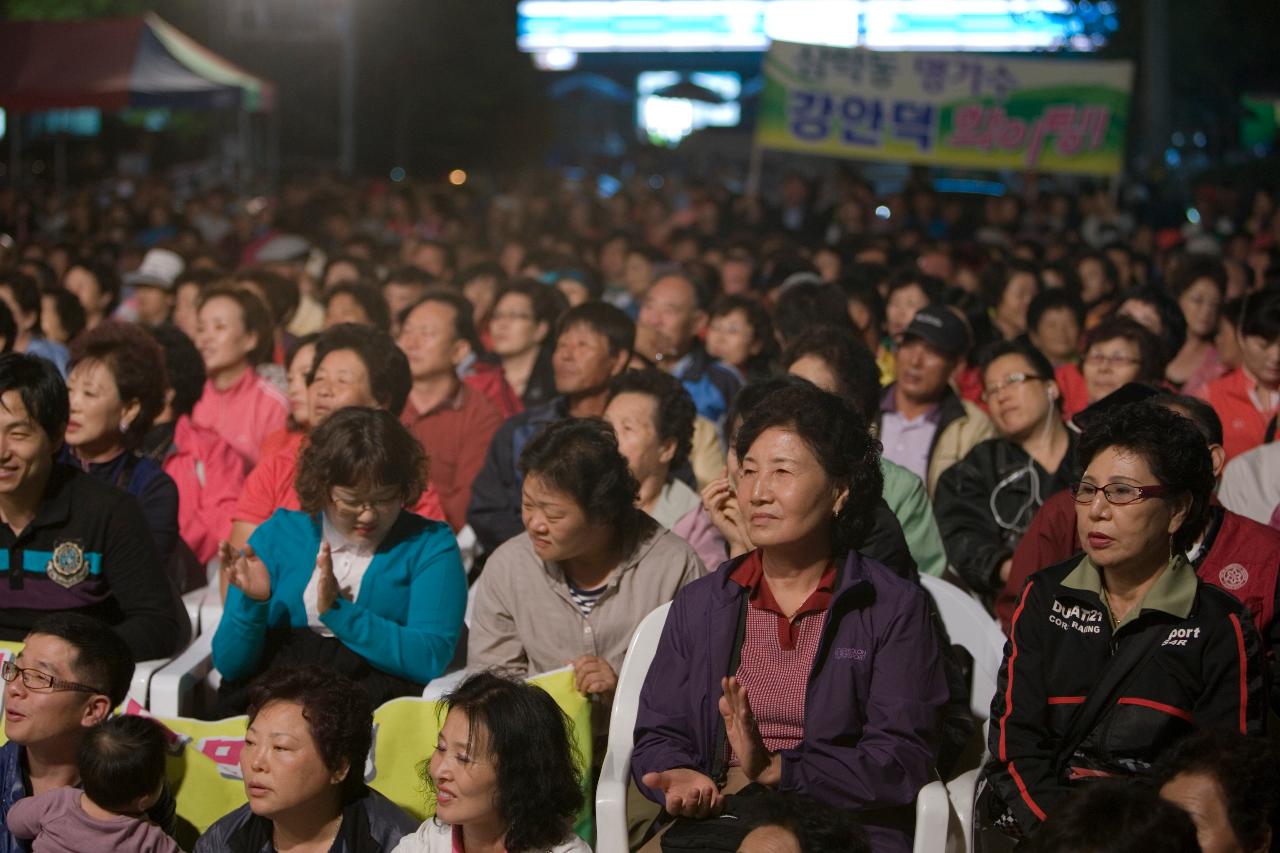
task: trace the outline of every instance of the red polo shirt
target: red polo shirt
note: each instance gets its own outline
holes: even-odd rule
[[[1280,396],[1271,393],[1271,405],[1266,409],[1260,409],[1257,402],[1258,393],[1257,382],[1241,368],[1237,368],[1226,375],[1210,383],[1197,395],[1211,404],[1221,420],[1224,434],[1223,446],[1228,460],[1263,443],[1268,423],[1280,408],[1276,402]]]

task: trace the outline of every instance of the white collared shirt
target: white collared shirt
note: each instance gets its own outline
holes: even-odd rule
[[[376,552],[377,543],[358,543],[345,536],[334,527],[326,515],[322,514],[322,542],[329,542],[334,573],[340,590],[349,589],[351,601],[358,600],[362,580]],[[317,594],[319,571],[315,569],[303,595],[309,627],[322,636],[331,637],[335,634],[321,622]]]

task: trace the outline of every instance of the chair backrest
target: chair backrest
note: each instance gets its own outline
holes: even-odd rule
[[[597,848],[598,853],[624,853],[628,848],[626,809],[626,795],[640,694],[649,668],[654,658],[671,603],[667,602],[655,609],[642,620],[633,635],[619,676],[611,712],[606,753],[596,794]]]
[[[942,579],[920,574],[921,585],[929,592],[937,606],[952,643],[964,647],[973,658],[973,669],[971,685],[971,711],[978,719],[986,720],[990,713],[990,704],[996,689],[998,672],[1003,659],[1006,639],[998,623],[978,602],[958,587]]]

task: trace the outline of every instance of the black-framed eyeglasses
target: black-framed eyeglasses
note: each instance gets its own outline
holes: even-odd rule
[[[1002,380],[984,389],[981,393],[981,399],[986,402],[1007,388],[1019,385],[1029,381],[1045,381],[1043,377],[1033,374],[1021,372],[1016,372],[1008,375]]]
[[[1168,491],[1169,487],[1161,485],[1137,486],[1121,483],[1111,483],[1101,487],[1096,485],[1084,482],[1077,482],[1071,486],[1075,501],[1081,504],[1091,504],[1100,491],[1109,504],[1116,505],[1127,505],[1151,497],[1157,497]]]
[[[12,682],[21,677],[23,685],[29,689],[38,691],[47,690],[66,690],[79,691],[95,694],[108,695],[106,691],[76,682],[61,679],[39,670],[19,667],[11,661],[4,661],[0,666],[0,676],[6,682]]]

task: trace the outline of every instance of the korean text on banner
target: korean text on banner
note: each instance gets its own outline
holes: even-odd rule
[[[845,158],[981,168],[1110,175],[1122,170],[1133,68],[1130,62],[1040,58],[1016,58],[966,53],[944,54],[884,52],[773,42],[765,60],[765,81],[757,128],[757,142],[761,147]]]

